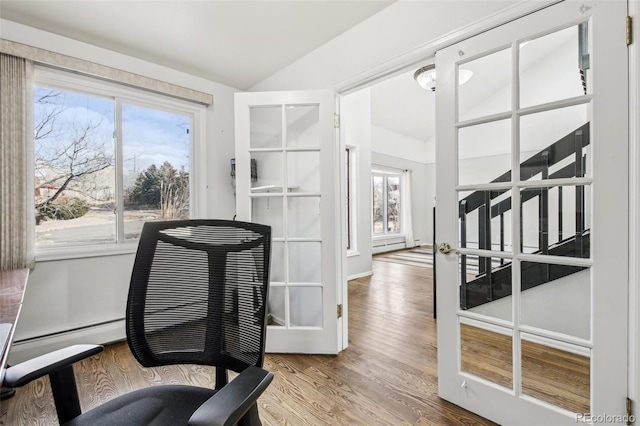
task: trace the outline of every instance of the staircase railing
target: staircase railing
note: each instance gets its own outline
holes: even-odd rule
[[[543,180],[577,177],[584,177],[586,165],[585,147],[589,145],[589,122],[545,148],[520,164],[520,180],[526,181],[539,174]],[[538,249],[536,253],[549,254],[549,189],[557,187],[558,205],[558,242],[570,238],[575,240],[573,255],[579,257],[588,257],[589,252],[585,226],[585,197],[584,186],[575,186],[575,231],[569,238],[562,226],[564,214],[562,185],[541,188],[527,188],[520,191],[521,204],[538,197]],[[499,243],[500,251],[505,251],[505,214],[512,209],[512,198],[508,197],[492,206],[491,202],[508,190],[479,190],[467,196],[459,202],[460,238],[460,248],[466,248],[468,243],[467,233],[468,215],[478,210],[478,248],[488,250],[493,249],[492,234],[492,219],[499,217]],[[494,300],[494,289],[492,274],[495,267],[503,267],[509,264],[502,258],[497,266],[492,265],[492,257],[478,257],[478,276],[483,276],[484,282],[488,284],[487,293],[487,301]],[[461,259],[461,305],[465,310],[467,306],[467,256],[463,255]],[[507,182],[511,181],[511,170],[492,180],[492,183]],[[551,168],[569,157],[573,157],[573,161],[553,173],[549,173]],[[519,241],[523,241],[523,226],[520,229],[521,237]]]

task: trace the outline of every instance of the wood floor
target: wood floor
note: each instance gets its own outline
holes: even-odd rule
[[[437,393],[436,324],[432,317],[432,269],[423,267],[374,260],[374,276],[349,282],[349,348],[336,356],[323,356],[268,354],[264,367],[275,373],[274,381],[259,401],[262,421],[266,425],[488,425],[492,423],[439,398]],[[213,370],[201,366],[169,367],[146,369],[140,368],[122,342],[107,347],[102,354],[77,364],[76,375],[83,409],[88,409],[118,395],[140,387],[169,383],[187,383],[205,386],[213,386]],[[12,399],[0,402],[0,425],[57,425],[47,378],[42,378],[20,389]]]

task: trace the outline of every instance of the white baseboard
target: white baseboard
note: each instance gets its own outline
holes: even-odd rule
[[[373,272],[371,271],[367,271],[359,273],[358,273],[347,277],[347,281],[348,281],[359,278],[371,276],[373,275]]]
[[[126,338],[125,325],[125,319],[116,321],[87,327],[79,329],[46,336],[33,338],[15,342],[11,346],[8,364],[15,364],[35,357],[64,347],[76,344],[105,344],[123,340]]]

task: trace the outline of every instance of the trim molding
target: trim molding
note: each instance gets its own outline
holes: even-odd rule
[[[563,0],[525,0],[504,9],[487,17],[417,46],[408,51],[374,66],[335,84],[333,88],[339,95],[345,95],[406,71],[407,68],[421,64],[431,58],[435,60],[434,56],[436,51],[442,49],[511,21],[558,3]]]
[[[43,49],[4,39],[0,39],[0,52],[19,57],[50,66],[118,83],[132,87],[141,88],[153,92],[209,106],[213,103],[213,95],[180,86],[148,77],[88,61]]]
[[[640,47],[640,0],[630,0],[628,4],[628,13],[634,20],[633,24],[632,44],[628,47],[629,61],[629,217],[629,291],[628,326],[628,397],[637,402],[640,397],[640,380],[638,376],[640,372],[640,119],[638,115],[640,110]]]
[[[347,281],[370,276],[374,275],[372,271],[366,271],[364,272],[363,272],[355,274],[348,276]]]

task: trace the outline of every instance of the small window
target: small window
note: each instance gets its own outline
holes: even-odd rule
[[[34,88],[34,122],[36,247],[47,247],[119,243],[138,238],[144,221],[152,221],[190,218],[191,203],[191,163],[193,140],[194,114],[180,110],[172,110],[166,100],[154,105],[146,94],[143,102],[137,100],[133,88],[131,97],[127,99],[111,94],[96,82],[95,91],[79,88],[40,76]]]
[[[353,191],[353,184],[354,180],[352,174],[354,169],[353,164],[353,148],[346,147],[345,152],[345,156],[346,196],[346,214],[347,236],[347,250],[351,250],[354,249],[353,220],[353,197],[352,199]]]
[[[371,233],[375,236],[381,236],[401,233],[401,175],[389,173],[380,173],[374,172],[372,175],[372,222],[373,228]]]

